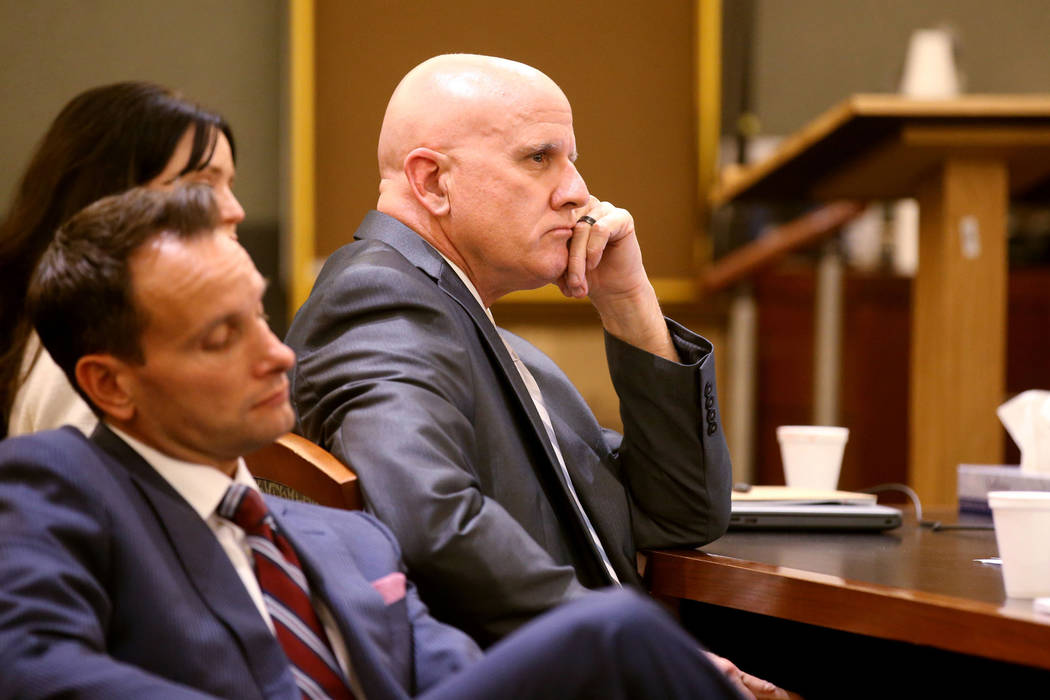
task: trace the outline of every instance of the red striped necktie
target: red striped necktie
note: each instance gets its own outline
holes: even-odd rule
[[[295,681],[306,700],[350,700],[354,697],[348,687],[311,601],[308,583],[302,571],[298,558],[287,539],[280,533],[260,494],[243,484],[232,484],[218,507],[219,515],[230,520],[244,530],[253,556],[254,569],[279,642],[288,658]]]

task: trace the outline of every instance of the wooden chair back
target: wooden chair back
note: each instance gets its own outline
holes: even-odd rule
[[[289,433],[280,437],[273,443],[245,456],[246,465],[264,492],[292,499],[314,502],[325,506],[346,509],[362,509],[361,493],[356,474],[329,452],[299,435]]]

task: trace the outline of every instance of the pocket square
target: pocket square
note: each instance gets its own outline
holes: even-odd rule
[[[406,591],[406,578],[404,574],[399,572],[394,572],[371,582],[372,586],[382,597],[386,605],[390,605],[404,598]]]

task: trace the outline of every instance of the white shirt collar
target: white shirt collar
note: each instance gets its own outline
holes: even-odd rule
[[[473,284],[463,270],[462,270],[453,262],[439,250],[434,249],[454,271],[477,301],[479,305],[483,310],[491,322],[495,325],[495,321],[489,308],[485,306],[478,292]]]
[[[205,521],[214,514],[226,491],[232,483],[244,484],[250,488],[258,490],[256,483],[245,465],[243,458],[238,458],[236,472],[232,479],[214,466],[191,463],[171,457],[136,439],[107,422],[107,427],[130,446],[166,480],[194,509]]]

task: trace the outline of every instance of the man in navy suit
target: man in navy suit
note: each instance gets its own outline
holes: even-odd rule
[[[593,593],[543,616],[482,655],[470,637],[431,618],[403,572],[398,546],[388,530],[368,514],[333,510],[270,497],[259,499],[241,455],[270,442],[293,425],[286,375],[295,357],[269,330],[260,302],[266,284],[238,242],[217,230],[216,208],[207,187],[166,192],[135,190],[97,202],[62,227],[35,273],[28,300],[42,342],[102,421],[90,440],[71,428],[0,442],[0,697],[183,698],[404,697],[417,694],[437,698],[576,697],[740,697],[730,681],[661,610],[634,593]],[[234,498],[260,505],[251,525],[243,525]],[[323,690],[303,652],[316,654],[329,678]],[[295,584],[277,592],[274,576]],[[283,607],[289,594],[306,607]]]

